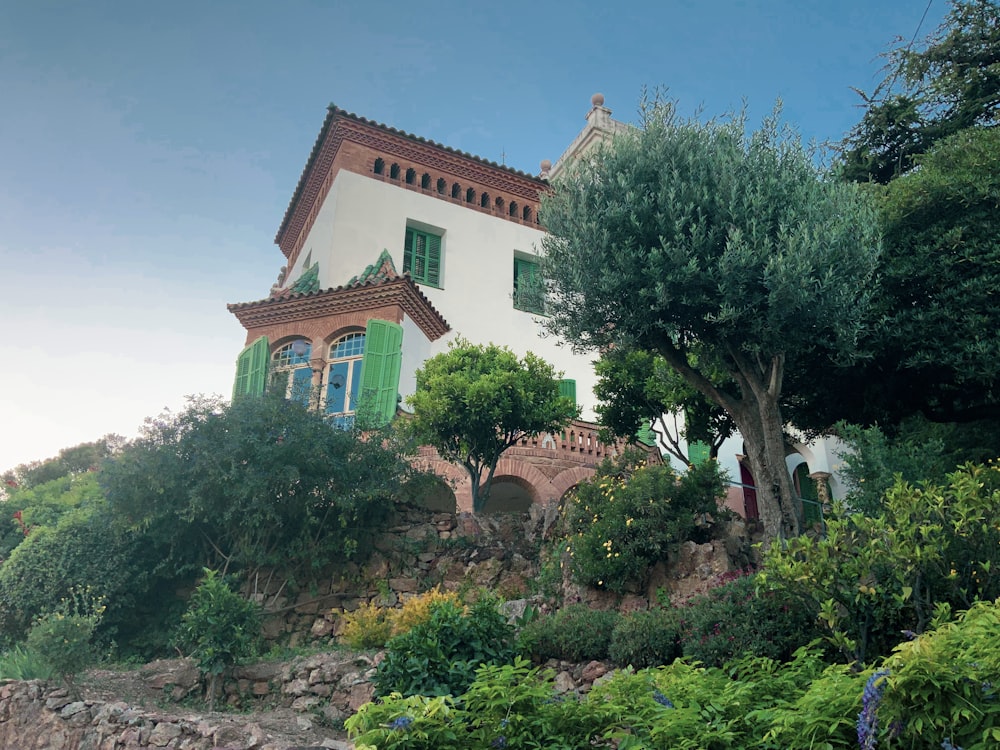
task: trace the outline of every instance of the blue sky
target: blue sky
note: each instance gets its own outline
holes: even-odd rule
[[[723,113],[746,103],[755,122],[782,98],[785,118],[809,141],[837,141],[861,116],[852,86],[870,91],[878,80],[879,55],[895,37],[912,37],[928,0],[666,0],[628,3],[617,9],[604,2],[325,2],[55,2],[35,0],[0,4],[0,268],[5,289],[0,298],[0,469],[56,454],[59,449],[112,432],[134,437],[145,417],[182,406],[185,394],[228,394],[244,332],[224,304],[264,298],[284,259],[272,241],[330,102],[363,116],[535,174],[542,159],[555,160],[581,128],[593,92],[601,91],[617,119],[633,121],[642,87],[665,86],[684,112]],[[948,9],[943,0],[932,0],[919,36],[934,30]]]

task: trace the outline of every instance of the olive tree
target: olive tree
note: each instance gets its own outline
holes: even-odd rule
[[[784,390],[786,372],[822,368],[854,356],[856,339],[873,289],[873,274],[879,251],[875,216],[859,187],[826,180],[796,136],[771,116],[758,131],[748,134],[744,116],[706,122],[679,118],[672,103],[655,101],[642,108],[641,125],[575,163],[544,200],[542,219],[549,233],[543,241],[545,275],[549,282],[548,327],[581,351],[623,346],[656,352],[697,390],[729,413],[744,439],[747,457],[757,482],[762,521],[769,539],[798,533],[801,524],[785,462],[782,405],[791,395]]]

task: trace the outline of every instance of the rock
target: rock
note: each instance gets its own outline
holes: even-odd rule
[[[390,587],[393,591],[401,593],[416,593],[418,590],[418,584],[416,580],[411,578],[391,578],[389,582]]]
[[[557,694],[565,694],[574,691],[576,687],[576,685],[571,675],[568,671],[560,671],[556,676],[554,682],[554,689]]]
[[[181,728],[175,724],[166,722],[160,722],[152,731],[149,736],[149,743],[157,747],[165,747],[173,740],[181,736],[182,732]]]
[[[351,711],[355,712],[363,705],[371,701],[374,696],[374,685],[371,683],[360,683],[351,688],[348,704]]]
[[[332,622],[324,618],[317,618],[313,623],[310,629],[310,633],[313,638],[321,638],[328,637],[332,632],[334,627]]]
[[[592,684],[594,681],[608,672],[608,667],[604,663],[597,661],[590,661],[583,669],[581,673],[581,678],[584,682]]]
[[[648,609],[649,603],[645,597],[634,595],[626,595],[619,606],[619,612],[626,613],[637,611],[642,611]]]
[[[199,684],[199,671],[193,659],[186,659],[160,660],[152,662],[144,667],[140,672],[147,686],[151,688],[163,690],[168,685],[184,688],[187,693]]]

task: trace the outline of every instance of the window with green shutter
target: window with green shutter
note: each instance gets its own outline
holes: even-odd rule
[[[365,347],[360,374],[360,390],[358,411],[363,412],[365,421],[376,427],[387,424],[395,416],[397,404],[401,362],[402,326],[388,321],[373,319],[367,322],[365,337]]]
[[[403,266],[404,272],[409,272],[413,280],[419,283],[441,288],[441,236],[411,228],[407,228],[405,233]]]
[[[521,258],[515,257],[513,269],[513,299],[515,308],[521,310],[538,314],[544,314],[545,302],[545,287],[541,276],[539,264],[537,262]]]
[[[559,381],[559,395],[562,397],[567,397],[572,399],[575,404],[576,402],[576,381],[573,379],[563,379]]]
[[[700,441],[694,441],[688,444],[688,458],[692,465],[700,465],[711,458],[711,448],[707,443]]]
[[[266,336],[262,336],[242,350],[237,360],[237,372],[234,384],[233,395],[233,400],[246,395],[263,395],[266,386],[269,362],[269,343]]]

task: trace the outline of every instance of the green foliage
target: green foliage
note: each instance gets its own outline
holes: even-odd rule
[[[110,605],[102,627],[105,632],[112,632],[134,619],[137,600],[145,589],[148,567],[142,564],[144,551],[134,534],[116,530],[106,507],[101,502],[89,507],[80,507],[65,513],[54,526],[41,526],[34,529],[0,567],[0,632],[9,643],[21,640],[32,622],[47,613],[58,611],[63,600],[69,597],[74,587],[92,586],[95,595],[103,597]]]
[[[215,571],[206,569],[202,580],[192,595],[187,610],[184,614],[177,637],[178,642],[188,648],[203,674],[216,676],[221,674],[240,660],[257,654],[260,640],[261,615],[259,606],[247,600],[232,590],[223,577]]]
[[[826,180],[795,136],[771,118],[751,134],[743,117],[703,122],[679,119],[671,103],[655,102],[643,110],[641,127],[616,137],[612,145],[577,161],[543,200],[542,220],[550,233],[543,239],[545,276],[550,285],[549,328],[579,348],[601,350],[613,345],[657,353],[693,387],[729,414],[741,432],[757,486],[763,524],[769,538],[798,533],[799,521],[783,453],[783,405],[799,397],[785,386],[796,373],[814,372],[819,362],[851,360],[874,288],[872,281],[879,250],[877,222],[869,197],[856,187]]]
[[[49,459],[22,464],[0,475],[0,496],[10,500],[19,493],[62,478],[73,477],[97,470],[105,459],[116,454],[122,443],[122,437],[110,434],[97,441],[84,443],[61,450],[57,456]]]
[[[407,427],[418,443],[434,446],[443,458],[461,464],[469,474],[472,485],[474,511],[480,511],[486,503],[496,465],[503,452],[528,436],[540,433],[557,433],[580,412],[570,398],[560,396],[557,376],[551,365],[530,352],[520,359],[506,347],[475,345],[460,338],[451,343],[449,350],[426,360],[417,373],[417,391],[407,399],[415,412]]]
[[[552,748],[559,750],[598,747],[703,750],[852,750],[858,746],[858,717],[873,670],[826,664],[820,651],[802,647],[785,663],[762,657],[744,657],[728,662],[723,669],[707,668],[679,660],[658,669],[619,670],[578,700],[554,694],[552,673],[534,668],[526,661],[480,668],[466,693],[458,698],[390,695],[363,707],[345,723],[358,750],[390,748],[433,748],[437,750],[485,750],[495,748]],[[884,666],[890,670],[884,697],[878,711],[882,745],[913,750],[944,746],[945,739],[968,750],[994,747],[1000,736],[1000,709],[992,680],[1000,671],[1000,619],[997,604],[981,604],[959,620],[898,649]]]
[[[363,439],[359,434],[333,428],[322,417],[298,403],[272,394],[226,404],[211,400],[192,400],[184,411],[148,421],[143,436],[128,445],[101,475],[113,511],[130,528],[141,530],[148,544],[162,556],[159,572],[168,577],[189,574],[205,566],[221,569],[275,567],[295,576],[362,553],[391,506],[392,497],[409,470],[390,435],[375,434]]]
[[[345,726],[353,740],[356,750],[443,750],[447,748],[466,748],[464,716],[455,710],[455,701],[449,696],[426,697],[419,695],[404,697],[399,693],[392,693],[379,701],[366,704],[345,721]]]
[[[68,686],[73,687],[73,677],[91,663],[96,656],[92,639],[105,609],[102,597],[94,595],[89,588],[78,588],[70,592],[70,596],[62,601],[58,610],[46,613],[37,620],[28,633],[25,646],[28,652],[37,656],[65,681]]]
[[[5,515],[10,519],[5,526],[0,526],[0,559],[7,559],[13,549],[17,546],[35,529],[41,526],[54,527],[62,516],[76,508],[91,508],[103,506],[104,496],[99,486],[96,471],[78,474],[68,475],[30,486],[26,485],[10,493],[3,506]]]
[[[542,659],[552,658],[577,662],[607,659],[613,633],[620,617],[619,612],[612,610],[592,610],[585,604],[579,603],[567,606],[553,614],[542,615],[525,626],[520,635],[522,647],[533,656]]]
[[[451,600],[444,600],[433,605],[429,619],[416,625],[406,632],[389,640],[386,646],[386,657],[379,665],[375,680],[377,695],[384,696],[397,692],[405,695],[458,696],[467,689],[480,665],[510,663],[514,656],[514,633],[499,610],[497,601],[485,596],[466,610]]]
[[[839,470],[849,488],[843,502],[849,509],[869,515],[881,513],[883,499],[898,477],[912,484],[926,480],[937,481],[943,480],[946,474],[954,469],[958,462],[949,460],[944,440],[937,434],[930,434],[923,438],[904,428],[894,437],[890,437],[877,427],[862,428],[854,425],[841,424],[836,427],[838,435],[848,448],[839,456],[844,461]]]
[[[845,179],[885,183],[914,167],[915,155],[924,153],[940,140],[964,129],[976,126],[991,126],[997,124],[1000,99],[1000,75],[997,71],[997,58],[1000,53],[1000,8],[994,0],[952,0],[950,11],[938,29],[916,46],[901,38],[887,54],[886,76],[871,95],[861,94],[867,106],[864,116],[845,141],[841,170]]]
[[[47,680],[53,677],[55,673],[51,666],[36,653],[20,645],[16,645],[0,654],[0,679],[7,679],[23,681],[32,680]]]
[[[568,553],[573,578],[579,583],[618,592],[644,584],[650,567],[665,557],[670,546],[688,539],[695,528],[698,516],[718,511],[717,499],[723,495],[723,484],[717,463],[713,461],[691,467],[679,478],[668,465],[636,465],[633,457],[627,456],[617,463],[605,462],[591,480],[580,483],[566,505],[568,537],[564,549]]]
[[[622,615],[615,624],[608,651],[610,660],[620,665],[627,665],[636,668],[654,667],[671,663],[676,658],[681,657],[681,640],[680,609],[653,608],[649,610],[632,612]]]
[[[1000,743],[1000,708],[998,676],[1000,672],[1000,606],[994,602],[982,602],[974,605],[954,622],[948,623],[910,642],[902,643],[885,663],[889,673],[887,688],[878,713],[882,727],[898,726],[901,736],[893,741],[893,747],[908,748],[941,747],[944,740],[967,750],[995,747]]]
[[[694,599],[685,607],[677,611],[681,626],[684,655],[705,665],[722,667],[725,663],[743,656],[766,657],[778,661],[790,659],[796,650],[822,635],[816,625],[816,607],[805,606],[798,599],[776,591],[758,591],[756,576],[746,574],[727,582]]]
[[[640,427],[651,422],[659,434],[662,447],[684,464],[689,464],[689,457],[680,445],[682,439],[689,443],[701,441],[710,445],[714,456],[722,442],[733,434],[735,426],[731,418],[721,407],[709,401],[660,357],[651,352],[631,350],[618,347],[603,352],[594,365],[598,379],[593,393],[600,402],[596,408],[606,439],[616,437],[634,440]],[[678,424],[677,414],[683,414],[683,425]]]
[[[819,609],[821,622],[832,644],[850,660],[865,661],[886,653],[900,640],[902,631],[923,632],[931,623],[937,608],[943,604],[961,610],[980,600],[991,600],[1000,595],[1000,528],[994,511],[1000,501],[1000,466],[967,465],[947,476],[946,483],[915,487],[899,480],[886,495],[882,515],[873,518],[859,513],[836,515],[828,521],[826,537],[790,539],[785,549],[773,548],[767,553],[762,580]]]

